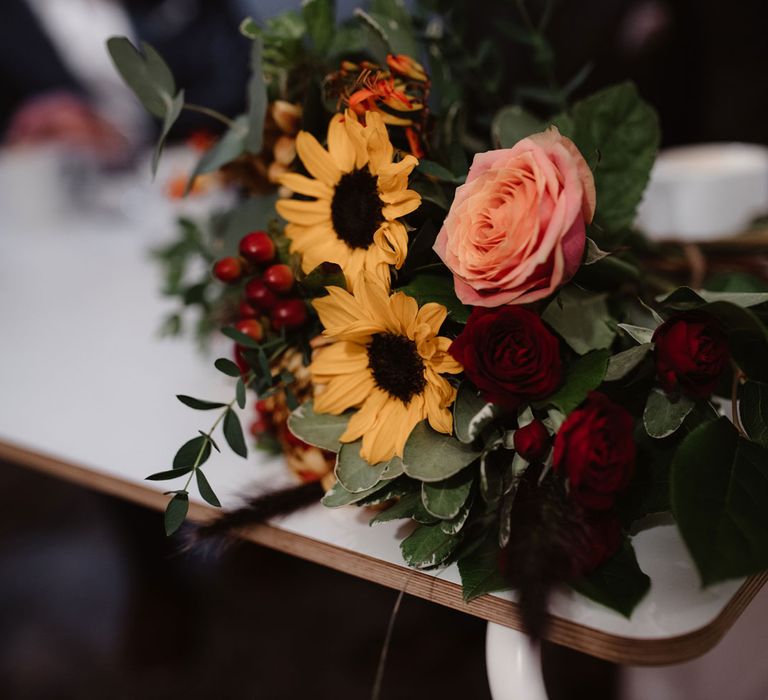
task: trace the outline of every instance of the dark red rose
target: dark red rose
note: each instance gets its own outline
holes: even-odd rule
[[[727,339],[714,320],[704,314],[695,312],[688,312],[673,316],[657,328],[654,334],[656,368],[659,381],[663,389],[670,394],[681,393],[695,399],[705,398],[710,396],[729,361],[729,352]]]
[[[531,423],[515,431],[513,440],[515,450],[524,458],[530,462],[537,462],[543,460],[546,456],[550,443],[550,435],[547,429],[540,420],[534,419]]]
[[[513,409],[525,401],[547,398],[556,390],[563,378],[558,339],[546,328],[537,314],[519,306],[507,306],[493,309],[474,308],[464,329],[451,345],[448,352],[463,365],[466,375],[480,391],[486,400]]]
[[[571,498],[586,508],[604,510],[612,507],[617,493],[627,485],[634,472],[636,453],[636,447],[633,437],[633,418],[623,407],[611,401],[601,392],[591,392],[582,407],[573,411],[564,422],[555,439],[553,458],[553,468],[569,478]]]
[[[583,576],[597,568],[617,553],[622,541],[622,529],[618,516],[612,511],[592,511],[587,517],[584,524],[583,546],[579,548],[580,552],[574,552],[574,570],[577,576]]]

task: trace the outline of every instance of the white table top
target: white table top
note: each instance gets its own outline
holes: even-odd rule
[[[0,440],[40,452],[162,492],[169,484],[143,481],[147,474],[168,468],[177,447],[200,429],[208,430],[210,414],[190,410],[175,400],[176,393],[229,401],[233,394],[227,379],[212,368],[212,357],[202,357],[191,338],[158,340],[157,328],[170,303],[159,295],[160,277],[146,250],[170,237],[173,231],[171,207],[156,198],[145,205],[154,208],[151,217],[141,212],[142,200],[126,189],[124,205],[133,209],[134,217],[68,212],[52,217],[11,214],[0,199]],[[574,593],[557,593],[550,605],[555,616],[608,633],[636,639],[661,639],[686,634],[706,626],[720,614],[744,581],[725,582],[702,591],[694,567],[674,527],[666,526],[640,533],[634,541],[640,566],[652,579],[652,589],[629,620]],[[367,514],[354,507],[331,510],[318,505],[275,522],[278,528],[401,566],[398,532],[403,524],[388,523],[369,528]],[[267,459],[254,450],[246,461],[226,451],[212,456],[205,472],[225,507],[234,505],[258,483],[283,483],[288,478],[279,460]],[[458,570],[454,565],[435,575],[458,584]],[[158,519],[158,537],[164,536]]]

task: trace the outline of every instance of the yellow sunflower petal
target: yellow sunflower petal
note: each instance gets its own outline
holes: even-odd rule
[[[364,346],[347,341],[342,341],[320,348],[316,353],[310,365],[310,373],[319,381],[327,381],[333,376],[366,370],[368,363],[368,356]]]
[[[385,250],[391,254],[391,263],[398,269],[403,266],[408,250],[408,235],[405,227],[400,221],[385,222],[374,234],[374,242],[383,250]]]
[[[328,185],[335,186],[342,175],[339,168],[334,162],[331,156],[319,143],[316,138],[307,132],[302,131],[297,134],[296,145],[297,152],[302,162],[306,168],[314,177]]]
[[[309,226],[330,222],[330,202],[326,200],[320,200],[306,201],[291,199],[283,199],[276,202],[276,208],[278,212],[283,218],[292,223]]]
[[[389,399],[387,394],[379,389],[374,389],[371,395],[367,398],[362,406],[351,418],[345,431],[339,438],[341,442],[352,442],[358,439],[372,429],[376,422],[380,411],[383,406]]]
[[[373,378],[367,370],[334,377],[314,399],[315,410],[320,413],[329,413],[337,415],[348,409],[359,406],[363,403],[375,386]]]
[[[331,119],[328,131],[328,149],[332,159],[339,169],[344,173],[349,173],[354,169],[356,160],[356,149],[347,132],[342,115],[338,114]]]
[[[329,185],[324,182],[295,173],[285,173],[279,177],[278,182],[294,192],[321,199],[326,199],[330,200],[333,195],[333,190]]]
[[[362,169],[368,162],[367,137],[365,131],[365,127],[359,123],[355,114],[350,110],[346,110],[344,124],[349,139],[355,151],[355,169]]]
[[[402,292],[397,292],[390,297],[389,301],[393,315],[399,322],[398,332],[406,336],[408,331],[412,326],[418,312],[418,304],[416,300]]]
[[[357,301],[350,293],[339,287],[332,286],[327,288],[328,296],[315,299],[312,303],[322,323],[325,328],[343,328],[357,321],[361,320],[364,316]]]

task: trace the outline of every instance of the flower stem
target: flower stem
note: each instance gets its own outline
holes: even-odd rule
[[[231,128],[234,126],[234,121],[228,117],[217,111],[207,107],[191,103],[183,103],[183,109],[203,114],[216,120]]]

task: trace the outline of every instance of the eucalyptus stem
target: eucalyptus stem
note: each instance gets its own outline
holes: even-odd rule
[[[203,114],[217,120],[218,121],[231,128],[235,125],[233,120],[221,113],[213,109],[200,105],[185,102],[183,105],[183,109]]]
[[[212,436],[217,427],[234,405],[238,397],[232,399],[220,413],[209,430],[205,435],[205,439],[202,443],[200,449],[194,462],[189,476],[183,490],[188,491],[191,482],[199,467],[206,445],[211,442]],[[250,371],[243,381],[246,389],[248,388],[255,377],[254,371]]]

